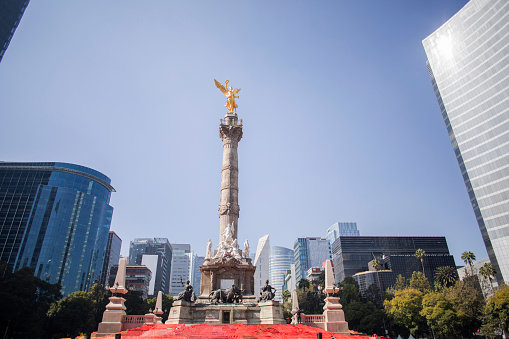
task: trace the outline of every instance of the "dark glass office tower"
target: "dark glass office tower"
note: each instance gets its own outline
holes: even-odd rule
[[[29,0],[0,0],[0,62],[2,59],[4,54],[21,19],[25,10],[29,3]]]
[[[110,195],[114,190],[107,176],[90,168],[72,164],[51,162],[45,163],[18,163],[0,162],[0,259],[8,262],[16,270],[26,266],[33,268],[36,276],[52,283],[61,283],[63,295],[79,290],[87,290],[100,279],[113,209],[109,204]]]
[[[122,241],[114,231],[110,231],[108,237],[104,260],[103,265],[102,274],[100,282],[105,288],[107,286],[108,282],[109,273],[112,266],[118,265],[120,256]]]
[[[359,272],[368,271],[368,263],[375,258],[380,260],[385,257],[389,257],[393,258],[393,266],[399,265],[401,256],[410,255],[413,259],[416,250],[420,248],[426,252],[427,257],[425,262],[435,263],[436,259],[430,258],[440,258],[442,266],[450,266],[455,264],[453,258],[450,254],[445,237],[392,236],[341,236],[332,243],[332,255],[336,282],[342,282],[345,277],[354,275]],[[419,261],[415,260],[418,265]]]

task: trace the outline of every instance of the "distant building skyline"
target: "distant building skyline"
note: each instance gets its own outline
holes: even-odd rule
[[[0,63],[19,24],[21,20],[25,10],[29,3],[29,0],[17,0],[13,1],[5,0],[0,0]]]
[[[125,281],[126,287],[129,291],[131,289],[142,293],[142,298],[146,299],[150,296],[149,292],[149,288],[152,275],[151,270],[147,267],[143,265],[126,265],[126,276]],[[118,269],[118,263],[111,267],[108,280],[109,280],[108,285],[113,286]]]
[[[497,278],[500,282],[509,280],[509,193],[509,100],[509,59],[507,35],[509,34],[509,2],[502,0],[471,0],[455,15],[422,42],[428,58],[427,65],[432,84],[449,136],[475,215],[490,260],[497,273]]]

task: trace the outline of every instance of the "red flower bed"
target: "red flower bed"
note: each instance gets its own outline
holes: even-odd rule
[[[245,325],[241,324],[223,325],[210,325],[206,324],[188,325],[179,324],[177,325],[167,325],[160,324],[156,325],[147,325],[126,331],[122,333],[122,338],[152,338],[156,339],[163,338],[185,339],[204,338],[272,338],[293,339],[297,338],[308,339],[317,339],[317,332],[322,332],[322,339],[329,339],[333,338],[340,339],[365,339],[368,337],[355,335],[341,335],[311,327],[303,325]]]

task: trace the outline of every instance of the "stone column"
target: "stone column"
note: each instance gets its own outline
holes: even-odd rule
[[[239,216],[238,193],[238,152],[237,154],[238,143],[242,137],[242,122],[237,120],[237,113],[226,113],[224,122],[221,120],[219,132],[223,143],[223,155],[222,168],[221,191],[219,210],[220,226],[220,233],[219,242],[224,241],[223,233],[228,224],[233,224],[233,238],[237,240],[237,224]]]

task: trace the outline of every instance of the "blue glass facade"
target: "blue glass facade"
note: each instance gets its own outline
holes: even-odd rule
[[[52,283],[61,283],[63,295],[79,290],[88,290],[101,276],[106,247],[113,209],[109,204],[110,195],[114,190],[108,177],[92,169],[77,165],[62,163],[11,163],[1,162],[0,167],[0,239],[1,259],[7,261],[16,270],[26,266],[33,268],[36,276]]]
[[[276,290],[274,299],[280,301],[282,300],[281,294],[282,294],[286,273],[290,269],[292,264],[294,264],[294,251],[288,248],[277,246],[271,246],[269,266],[270,274],[270,283]]]
[[[296,274],[296,280],[297,284],[300,279],[306,278],[309,268],[314,267],[322,267],[322,263],[326,260],[330,260],[332,257],[330,243],[328,239],[322,238],[314,238],[309,237],[305,238],[298,238],[294,244],[294,255]]]

